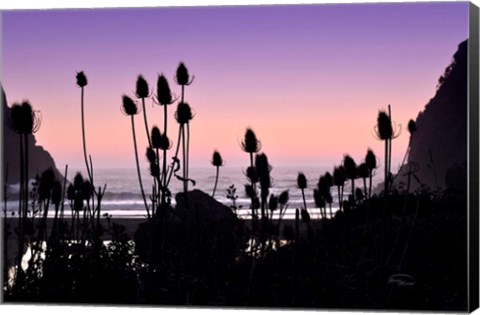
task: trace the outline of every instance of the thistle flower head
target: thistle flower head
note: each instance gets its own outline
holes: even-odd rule
[[[74,200],[74,204],[73,207],[75,211],[82,211],[84,207],[83,200],[81,194],[77,194],[77,195]]]
[[[358,167],[357,171],[358,173],[358,177],[364,179],[369,177],[370,172],[369,168],[366,163],[361,163]]]
[[[325,200],[321,193],[318,189],[314,189],[313,196],[314,196],[314,200],[316,207],[320,208],[324,208],[325,206]]]
[[[273,211],[277,210],[278,206],[278,197],[272,194],[269,199],[268,206],[269,210],[273,212]]]
[[[260,179],[270,177],[271,166],[269,165],[267,156],[263,153],[256,155],[255,160],[255,166],[257,173],[257,174]]]
[[[244,152],[249,153],[256,153],[260,151],[261,145],[255,134],[252,129],[248,128],[247,128],[244,139],[244,141],[242,141],[242,148]]]
[[[146,153],[147,160],[151,163],[155,162],[156,160],[156,156],[155,151],[151,148],[147,148]]]
[[[171,91],[167,80],[165,76],[163,74],[158,76],[157,85],[157,99],[160,105],[164,106],[172,104],[174,100],[173,99]]]
[[[52,188],[51,197],[52,204],[53,204],[57,207],[58,207],[61,201],[62,195],[62,185],[60,181],[55,181]]]
[[[307,181],[306,177],[303,172],[299,172],[297,178],[297,187],[300,189],[306,189],[307,187]]]
[[[38,188],[39,200],[41,201],[49,199],[51,195],[51,191],[55,182],[56,178],[54,170],[52,168],[48,168],[43,172],[42,173],[40,177],[40,182]]]
[[[70,200],[74,200],[75,198],[76,190],[75,192],[75,187],[71,184],[70,183],[67,189],[67,199]]]
[[[77,172],[74,178],[73,184],[75,189],[75,190],[80,191],[84,182],[83,176],[82,176],[80,172]]]
[[[333,177],[333,181],[335,186],[343,186],[346,180],[346,172],[344,167],[343,166],[339,166],[334,168]]]
[[[132,116],[138,114],[139,111],[138,110],[137,104],[129,97],[125,95],[123,95],[122,98],[122,111],[125,115],[130,116]]]
[[[190,79],[190,76],[188,70],[184,64],[185,63],[181,62],[178,67],[176,71],[176,80],[179,85],[189,85],[192,83],[193,79],[194,78]]]
[[[159,177],[160,175],[160,170],[159,165],[155,162],[151,162],[149,168],[151,176],[155,177]]]
[[[325,178],[326,185],[329,187],[332,187],[333,185],[333,176],[328,172],[326,172],[323,177]]]
[[[32,107],[28,101],[24,101],[20,104],[13,104],[10,112],[9,123],[12,130],[19,134],[30,134],[34,133],[39,130],[41,123],[41,116],[39,112],[32,109]]]
[[[318,190],[323,197],[327,196],[326,195],[330,190],[330,186],[329,186],[326,178],[324,177],[326,176],[321,176],[318,181],[317,186]]]
[[[212,157],[212,162],[211,160],[212,165],[216,167],[220,167],[224,165],[223,162],[223,160],[219,152],[215,150]]]
[[[411,135],[415,132],[416,132],[416,125],[415,121],[411,119],[408,124],[408,130]]]
[[[151,130],[151,141],[153,148],[160,148],[161,137],[161,133],[158,127],[157,126],[153,126]]]
[[[289,191],[287,190],[285,191],[283,191],[279,196],[278,200],[281,205],[286,205],[289,200]]]
[[[381,140],[384,140],[391,139],[393,135],[392,123],[390,117],[384,110],[380,111],[379,112],[377,119],[376,133],[378,138]]]
[[[377,161],[376,157],[374,153],[371,149],[368,149],[365,159],[365,162],[369,170],[372,171],[377,168]]]
[[[346,177],[349,179],[356,179],[357,177],[357,166],[354,160],[349,155],[345,155],[344,158],[343,164],[345,168],[346,173]]]
[[[83,71],[79,71],[81,72],[77,72],[76,77],[76,82],[78,86],[83,88],[84,87],[86,86],[88,82],[87,83],[87,78]]]
[[[139,75],[136,82],[136,94],[137,98],[145,98],[149,96],[150,95],[149,86],[147,82],[143,76],[141,75]]]
[[[93,194],[93,189],[92,185],[89,180],[84,181],[81,188],[81,194],[84,200],[90,200]]]
[[[303,222],[305,223],[309,223],[311,219],[310,216],[309,212],[305,209],[302,209],[301,212],[301,217]]]
[[[191,108],[187,103],[180,102],[177,107],[177,112],[176,110],[175,117],[176,119],[179,124],[183,124],[187,123],[194,118],[193,117],[193,116]]]

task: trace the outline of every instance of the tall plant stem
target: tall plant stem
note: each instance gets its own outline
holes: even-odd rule
[[[389,150],[388,140],[385,140],[385,163],[384,180],[384,191],[385,197],[388,193],[388,148]]]
[[[142,105],[144,121],[145,129],[148,141],[149,147],[151,147],[151,140],[149,130],[147,117],[146,110],[145,102],[145,98],[142,97]]]
[[[28,138],[29,134],[24,134],[25,148],[25,166],[24,164],[25,169],[24,182],[25,180],[24,187],[25,191],[24,200],[24,205],[25,217],[28,208],[29,188],[29,140]]]
[[[24,233],[23,229],[24,225],[24,212],[26,213],[23,208],[24,204],[25,195],[24,188],[24,153],[23,146],[24,148],[23,134],[19,134],[20,140],[20,187],[19,206],[18,213],[19,217],[18,224],[18,232],[19,236],[18,241],[18,250],[17,265],[17,269],[16,276],[21,269],[21,265],[23,253]]]
[[[85,88],[81,87],[81,117],[82,131],[83,151],[84,155],[84,159],[87,171],[88,176],[93,186],[93,183],[91,179],[91,171],[89,165],[88,158],[87,160],[86,140],[85,127],[84,108],[84,89]]]
[[[216,166],[216,175],[215,182],[212,195],[212,198],[214,198],[217,186],[219,174],[219,166]]]
[[[302,196],[304,205],[304,209],[307,211],[308,211],[307,208],[305,196],[304,189],[301,189],[302,193]]]
[[[186,188],[188,191],[188,179],[190,178],[189,175],[189,160],[190,136],[190,129],[188,121],[186,124],[187,129],[186,136],[186,165],[184,166],[186,171],[186,180],[187,178],[186,184]]]
[[[183,165],[183,185],[185,197],[186,198],[187,189],[187,185],[188,181],[187,180],[186,161],[186,146],[185,127],[183,127],[182,130],[182,149],[183,155],[182,153]]]
[[[147,214],[148,219],[151,219],[151,217],[144,190],[141,175],[140,167],[139,162],[137,145],[135,128],[134,117],[135,116],[131,115],[132,131],[135,155],[137,171],[138,178],[141,192]]]

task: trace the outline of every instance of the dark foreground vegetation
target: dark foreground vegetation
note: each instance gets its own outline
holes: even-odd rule
[[[206,305],[210,306],[369,309],[467,310],[467,213],[465,181],[460,168],[450,172],[444,187],[430,190],[417,175],[418,165],[407,160],[408,152],[398,175],[391,174],[392,141],[401,134],[393,122],[390,107],[379,112],[374,129],[378,139],[386,144],[382,168],[385,180],[381,192],[373,193],[372,177],[379,168],[376,155],[368,149],[364,161],[358,164],[347,154],[331,173],[319,174],[319,182],[312,186],[299,171],[296,189],[301,190],[305,205],[296,211],[296,219],[282,223],[271,215],[279,212],[282,219],[288,206],[288,190],[277,196],[270,192],[273,182],[270,173],[272,168],[253,130],[248,127],[241,145],[246,160],[245,193],[251,200],[249,220],[240,220],[236,214],[236,192],[233,185],[227,191],[233,205],[227,206],[214,200],[220,168],[225,164],[217,150],[211,160],[216,176],[212,194],[192,189],[196,181],[189,177],[189,152],[192,110],[186,101],[185,90],[193,81],[184,64],[179,65],[175,79],[181,89],[179,99],[173,96],[165,76],[159,75],[154,99],[164,112],[162,129],[156,126],[149,128],[144,99],[153,96],[146,81],[141,75],[137,81],[136,97],[142,105],[145,134],[149,145],[145,151],[151,177],[151,187],[143,187],[136,137],[135,116],[141,112],[135,101],[126,95],[122,97],[123,112],[130,120],[139,184],[147,217],[133,235],[101,209],[103,195],[108,188],[106,183],[95,184],[93,158],[88,154],[85,133],[84,90],[88,83],[83,71],[77,74],[77,85],[81,88],[82,136],[86,175],[76,174],[70,182],[67,166],[61,179],[51,168],[39,175],[32,190],[28,185],[28,136],[40,128],[40,120],[28,102],[13,105],[8,125],[19,135],[20,183],[19,210],[14,213],[15,220],[3,220],[3,245],[14,238],[17,255],[13,259],[4,245],[3,297],[6,302],[69,303],[139,305]],[[168,133],[168,106],[179,101],[174,117],[179,126],[178,139],[174,143]],[[321,219],[311,219],[311,207],[305,202],[305,193],[313,193],[316,209],[321,213]],[[172,193],[168,188],[172,179],[183,182],[182,192]],[[413,120],[408,123],[408,132],[412,138],[417,128]],[[332,190],[337,193],[339,208],[334,214]],[[23,255],[27,250],[32,255],[25,261]],[[49,210],[53,223],[47,225]]]

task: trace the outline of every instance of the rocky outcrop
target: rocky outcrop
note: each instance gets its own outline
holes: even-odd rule
[[[176,198],[176,208],[168,207],[163,211],[163,215],[158,215],[154,220],[140,225],[134,235],[137,252],[142,259],[157,266],[174,264],[180,272],[186,272],[200,278],[206,279],[215,274],[220,273],[234,263],[238,251],[246,246],[243,230],[243,225],[231,209],[200,190],[188,191],[186,199],[184,193],[177,193]]]
[[[452,62],[446,69],[444,74],[440,77],[436,94],[428,103],[416,119],[417,130],[412,137],[411,148],[408,160],[418,164],[419,168],[416,174],[422,183],[433,189],[438,187],[443,189],[453,185],[457,188],[466,187],[466,173],[465,169],[467,158],[467,138],[468,130],[467,126],[468,114],[467,110],[468,64],[467,57],[469,44],[465,41],[459,45]]]
[[[8,174],[7,180],[7,184],[12,184],[19,183],[20,177],[19,168],[20,170],[19,151],[19,135],[9,128],[8,119],[10,115],[10,108],[7,104],[7,99],[3,89],[0,85],[0,99],[2,103],[3,111],[3,166],[4,176]],[[55,169],[58,179],[62,178],[61,174],[57,169],[54,161],[51,155],[41,146],[37,145],[36,140],[34,135],[30,135],[28,140],[29,144],[29,177],[34,178],[38,174],[49,168]]]

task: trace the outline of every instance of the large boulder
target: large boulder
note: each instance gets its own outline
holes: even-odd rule
[[[212,273],[219,274],[234,262],[237,255],[246,245],[246,241],[243,231],[243,224],[229,208],[202,191],[194,190],[185,194],[180,192],[176,196],[176,206],[159,209],[159,215],[153,220],[140,225],[134,235],[137,252],[142,259],[154,265],[161,266],[174,266],[177,270],[203,278],[208,279]]]

